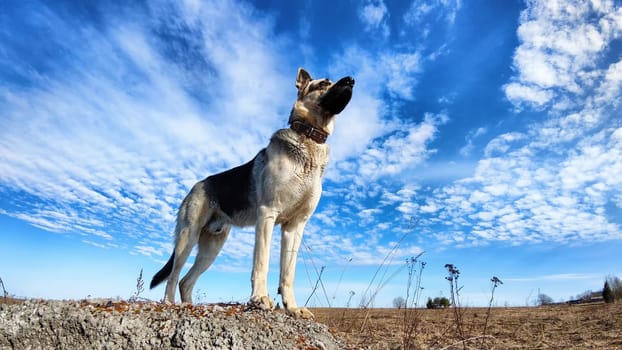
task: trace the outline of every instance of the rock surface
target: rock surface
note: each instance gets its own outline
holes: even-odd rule
[[[166,305],[150,302],[124,302],[52,301],[28,300],[17,304],[0,304],[0,349],[205,349],[339,349],[343,344],[328,331],[326,326],[312,321],[295,319],[281,312],[248,311],[241,305]]]

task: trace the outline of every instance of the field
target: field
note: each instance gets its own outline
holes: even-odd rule
[[[487,312],[487,308],[464,308],[461,323],[463,336],[467,341],[462,341],[453,309],[442,309],[432,310],[424,309],[408,310],[406,315],[404,310],[392,309],[355,309],[321,308],[312,309],[316,317],[316,321],[324,323],[329,326],[331,331],[347,341],[351,349],[404,349],[404,343],[411,349],[622,349],[622,302],[611,304],[556,305],[537,307],[501,308],[491,308],[485,335],[483,331]],[[406,323],[414,327],[409,339],[405,339],[405,315],[410,321]]]

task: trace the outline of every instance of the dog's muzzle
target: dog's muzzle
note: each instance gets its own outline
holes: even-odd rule
[[[328,111],[333,115],[338,114],[347,106],[352,96],[352,90],[355,82],[352,77],[344,77],[332,86],[320,99],[319,105],[324,109]]]

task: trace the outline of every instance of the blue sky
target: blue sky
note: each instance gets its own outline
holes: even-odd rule
[[[303,66],[315,77],[355,76],[356,86],[350,105],[336,120],[322,200],[307,227],[297,272],[297,297],[300,305],[309,297],[321,266],[323,286],[309,301],[313,306],[344,306],[353,290],[352,306],[359,303],[371,283],[376,306],[389,306],[394,297],[405,295],[408,276],[403,261],[424,251],[423,298],[449,294],[443,266],[451,262],[461,270],[463,305],[486,305],[493,275],[505,282],[495,293],[497,305],[531,305],[539,290],[558,301],[601,286],[607,275],[622,275],[622,134],[622,3],[610,1],[262,1],[253,3],[229,1],[68,2],[7,1],[0,5],[0,277],[11,294],[49,298],[130,297],[140,268],[148,281],[170,256],[176,209],[190,187],[198,180],[250,160],[267,142],[272,132],[284,126],[296,95],[294,81],[297,68]],[[249,297],[253,228],[235,229],[213,267],[198,281],[195,298],[205,302],[244,301]],[[273,237],[270,289],[276,298],[279,230]],[[165,293],[161,287],[142,295],[157,300]],[[387,255],[386,267],[372,283],[372,277]]]

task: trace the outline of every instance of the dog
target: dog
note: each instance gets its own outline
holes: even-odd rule
[[[192,290],[198,278],[214,261],[229,235],[232,226],[242,227],[255,225],[255,240],[251,281],[252,289],[249,306],[264,310],[271,310],[274,305],[268,293],[267,282],[270,243],[274,226],[281,225],[280,276],[278,292],[282,298],[283,306],[287,313],[295,317],[312,318],[313,314],[305,308],[297,306],[294,295],[294,279],[297,255],[306,223],[318,205],[322,190],[322,178],[328,161],[329,147],[325,143],[327,138],[333,131],[335,118],[348,104],[352,95],[354,79],[347,76],[334,83],[328,79],[313,79],[305,69],[299,67],[296,79],[297,97],[289,117],[289,128],[280,129],[273,134],[266,148],[262,149],[252,160],[242,165],[208,177],[195,184],[183,201],[177,215],[174,250],[165,266],[153,276],[150,289],[167,279],[164,302],[174,303],[176,288],[181,270],[194,246],[198,244],[198,252],[193,265],[178,285],[182,302],[192,303]]]

